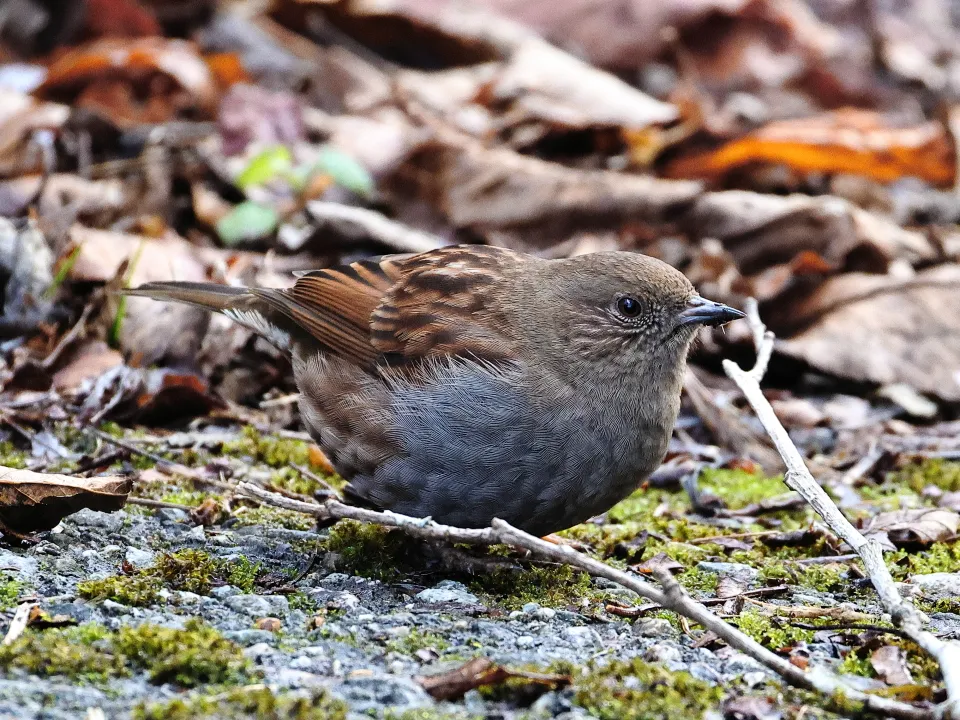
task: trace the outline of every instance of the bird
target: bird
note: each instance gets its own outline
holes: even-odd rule
[[[454,245],[418,254],[388,255],[301,274],[288,290],[188,282],[150,282],[125,293],[197,306],[221,313],[272,342],[290,355],[302,422],[346,482],[346,502],[465,528],[486,527],[497,517],[528,533],[544,537],[602,514],[637,489],[662,462],[679,412],[686,358],[700,326],[717,326],[744,316],[739,310],[701,297],[683,273],[656,258],[617,250],[549,259],[488,245]]]

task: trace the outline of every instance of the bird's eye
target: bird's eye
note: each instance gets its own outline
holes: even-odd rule
[[[641,302],[634,297],[627,295],[619,298],[616,303],[617,311],[623,316],[629,318],[636,318],[641,312]]]

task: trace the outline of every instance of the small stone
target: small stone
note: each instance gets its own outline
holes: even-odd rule
[[[131,546],[126,549],[125,556],[125,560],[131,565],[136,568],[141,568],[153,565],[155,561],[155,553]]]
[[[566,627],[562,633],[563,638],[575,645],[582,646],[600,644],[601,640],[597,632],[587,626]]]
[[[350,580],[352,577],[344,573],[334,572],[320,580],[320,584],[325,585],[338,585],[346,582]]]
[[[123,550],[122,546],[115,544],[107,544],[100,549],[103,554],[112,554],[121,552]]]
[[[349,704],[352,712],[360,715],[373,711],[380,714],[386,706],[401,713],[405,710],[431,706],[433,702],[420,685],[408,679],[385,674],[365,677],[353,677],[345,679],[339,686],[335,686],[331,689]]]
[[[163,508],[158,510],[156,515],[162,523],[169,524],[182,524],[188,522],[190,519],[188,513],[183,510],[176,508]]]
[[[278,618],[272,617],[265,617],[257,619],[254,624],[256,629],[269,631],[275,633],[280,631],[282,627],[282,623]]]
[[[535,602],[528,602],[522,606],[522,612],[531,615],[541,608],[540,604]]]
[[[643,655],[644,660],[651,662],[659,662],[663,663],[680,662],[682,659],[682,654],[680,650],[674,646],[662,643],[657,643],[646,649]]]
[[[69,522],[75,526],[100,529],[110,533],[118,532],[122,529],[124,520],[124,515],[117,513],[107,513],[94,511],[86,508],[75,513],[68,518]]]
[[[689,671],[691,675],[697,679],[716,685],[722,683],[723,679],[721,675],[714,669],[710,666],[702,662],[698,662],[690,666]]]
[[[273,596],[251,595],[237,595],[225,599],[225,604],[236,612],[257,618],[267,616],[285,616],[289,610],[289,603],[286,597],[277,595]]]
[[[548,621],[552,620],[556,617],[557,613],[555,609],[540,607],[532,613],[533,617],[542,621]]]
[[[201,525],[197,525],[185,534],[185,539],[194,540],[200,542],[204,542],[206,539],[205,528]]]
[[[244,655],[255,662],[260,663],[267,657],[274,655],[277,653],[276,649],[269,644],[264,642],[260,642],[246,648],[242,651]]]
[[[456,581],[445,580],[440,582],[435,586],[422,591],[415,596],[415,600],[422,603],[456,603],[468,605],[480,605],[478,598],[468,590],[466,586]]]
[[[242,647],[249,647],[266,644],[270,642],[276,642],[273,633],[264,630],[252,629],[245,629],[237,631],[227,631],[223,633],[226,638],[234,642]]]
[[[513,610],[508,615],[508,619],[517,619],[525,616],[524,612],[520,610]]]
[[[634,633],[642,637],[659,638],[668,638],[677,636],[678,632],[669,621],[663,618],[641,618],[634,623],[632,628]]]
[[[516,638],[516,646],[523,648],[532,646],[535,642],[535,638],[531,636],[527,635],[523,635]]]
[[[241,590],[235,586],[229,585],[224,585],[213,588],[210,592],[211,596],[218,599],[223,599],[235,596],[241,594]]]
[[[716,574],[722,577],[727,577],[735,581],[748,586],[753,584],[759,579],[759,571],[751,566],[739,563],[701,561],[697,564],[698,569]]]
[[[923,596],[929,600],[954,599],[960,597],[960,573],[940,573],[914,575],[910,581],[919,588]]]

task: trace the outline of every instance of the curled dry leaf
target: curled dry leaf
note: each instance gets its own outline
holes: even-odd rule
[[[52,529],[66,516],[85,508],[105,512],[115,511],[123,507],[132,488],[131,480],[118,477],[75,478],[67,475],[38,473],[33,471],[0,467],[0,530],[18,535]]]
[[[67,106],[49,102],[42,102],[16,91],[0,88],[0,176],[24,173],[36,172],[42,169],[42,154],[38,152],[30,152],[30,141],[35,131],[42,130],[57,130],[67,121],[70,111]]]
[[[856,381],[883,384],[904,383],[919,391],[950,401],[960,401],[960,277],[960,265],[943,265],[918,273],[914,278],[898,279],[890,276],[850,273],[829,279],[804,302],[792,304],[792,322],[804,328],[777,344],[777,351],[805,361],[822,372]]]
[[[710,152],[680,157],[664,170],[665,177],[719,180],[732,171],[752,163],[778,163],[802,172],[846,173],[863,175],[880,182],[891,182],[904,177],[917,177],[938,186],[952,186],[956,173],[955,149],[946,129],[941,123],[933,121],[910,127],[893,127],[879,113],[848,108],[813,117],[776,121]]]
[[[496,664],[491,660],[481,657],[469,661],[463,665],[450,671],[434,675],[416,677],[416,681],[436,700],[455,700],[464,696],[468,691],[482,687],[501,684],[507,680],[514,679],[524,680],[531,684],[541,685],[546,689],[570,684],[571,678],[566,675],[536,673],[512,670]]]
[[[864,535],[877,537],[882,544],[885,537],[896,547],[907,545],[927,545],[953,537],[960,527],[960,515],[953,511],[941,508],[921,508],[879,513],[871,518],[864,529]]]

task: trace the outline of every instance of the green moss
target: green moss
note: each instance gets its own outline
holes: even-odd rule
[[[946,491],[960,491],[960,462],[954,462],[936,458],[929,458],[915,464],[908,465],[897,471],[888,474],[885,482],[900,488],[906,486],[919,493],[929,486],[934,486]]]
[[[558,668],[560,672],[565,672],[574,676],[573,692],[574,702],[601,720],[700,720],[709,710],[717,710],[724,696],[723,689],[698,680],[684,672],[671,672],[659,666],[634,659],[627,661],[614,661],[602,666],[591,664],[581,673],[573,672],[571,667]]]
[[[901,550],[886,556],[891,572],[895,579],[902,580],[913,574],[926,574],[943,572],[948,573],[960,572],[960,543],[954,542],[935,543],[923,551],[910,553],[905,550]]]
[[[153,566],[138,570],[129,575],[116,575],[105,578],[85,581],[78,584],[77,592],[80,597],[112,600],[129,606],[145,606],[158,602],[160,589],[189,592],[202,595],[208,594],[216,584],[231,584],[248,593],[253,591],[255,580],[260,570],[260,566],[243,557],[233,561],[219,560],[202,551],[191,549],[185,549],[174,553],[161,555]]]
[[[132,576],[115,575],[106,578],[83,581],[78,584],[77,593],[79,597],[91,599],[109,599],[125,605],[138,607],[150,605],[157,602],[162,585],[157,577],[136,575]]]
[[[855,650],[850,650],[837,667],[837,672],[841,674],[846,674],[857,675],[865,677],[875,677],[876,674],[868,656],[861,657]]]
[[[448,648],[449,644],[443,637],[435,633],[422,631],[417,628],[412,628],[408,634],[388,640],[385,649],[389,652],[396,652],[407,655],[411,655],[420,650],[431,648],[439,653]]]
[[[716,589],[720,577],[715,573],[698,569],[699,568],[691,568],[677,575],[677,579],[685,589],[693,594],[713,594]]]
[[[222,684],[243,682],[250,677],[250,666],[240,647],[223,637],[219,632],[195,619],[190,619],[184,629],[169,628],[146,624],[135,627],[122,627],[113,642],[114,649],[128,658],[130,663],[147,670],[150,680],[158,684],[172,682],[184,687],[190,687],[202,684]]]
[[[383,720],[484,720],[484,716],[476,715],[460,709],[442,710],[438,708],[423,708],[401,711],[392,710],[387,708],[383,716]]]
[[[261,571],[261,564],[252,562],[243,555],[234,561],[226,564],[220,564],[220,572],[229,584],[238,588],[244,593],[253,593],[255,589],[255,582]],[[222,572],[225,568],[226,572]]]
[[[135,627],[124,627],[114,633],[97,624],[87,624],[75,627],[40,630],[29,629],[10,645],[0,647],[0,668],[24,670],[33,674],[49,676],[62,675],[79,682],[102,683],[113,677],[129,676],[135,670],[145,671],[153,683],[171,682],[187,687],[203,683],[221,683],[244,682],[252,678],[249,663],[238,646],[222,637],[217,631],[196,620],[190,620],[182,630],[146,624]]]
[[[768,477],[761,474],[754,474],[740,470],[706,469],[700,474],[699,485],[702,490],[709,491],[724,500],[730,509],[738,509],[785,494],[788,490],[780,476]]]
[[[240,507],[234,513],[236,520],[235,527],[257,526],[274,527],[306,531],[313,529],[316,525],[316,521],[311,516],[296,512],[264,505],[251,507]]]
[[[569,566],[534,566],[524,570],[498,569],[471,583],[471,589],[507,609],[518,609],[529,602],[535,602],[545,607],[559,607],[578,606],[583,598],[594,598],[599,596],[592,586],[588,575]]]
[[[318,603],[312,598],[301,591],[297,591],[287,596],[289,606],[291,610],[299,610],[309,615],[314,614],[318,611],[319,607]]]
[[[32,674],[45,676],[62,675],[82,683],[101,683],[112,677],[130,675],[123,658],[111,652],[108,631],[100,625],[86,624],[74,627],[51,629],[40,631],[29,628],[12,644],[0,646],[0,667],[6,670],[20,669]]]
[[[16,579],[0,574],[0,610],[5,610],[15,606],[25,589],[23,583]]]
[[[338,554],[337,569],[371,578],[387,581],[395,580],[415,568],[411,564],[411,559],[419,555],[414,543],[401,532],[370,524],[366,524],[348,520],[341,520],[331,529],[326,542],[326,551]]]
[[[257,720],[346,720],[348,708],[345,703],[332,697],[324,690],[315,691],[305,697],[302,693],[276,694],[265,686],[246,687],[211,696],[199,696],[191,698],[178,698],[165,703],[142,704],[133,710],[133,720],[188,720],[199,719],[240,720],[252,719]]]
[[[797,628],[776,619],[753,610],[747,610],[732,620],[737,627],[756,641],[773,650],[778,650],[794,646],[801,642],[812,642],[815,631]]]
[[[304,441],[264,436],[255,428],[251,426],[245,426],[241,431],[240,437],[234,441],[224,443],[222,450],[224,454],[242,456],[256,462],[262,462],[272,467],[281,468],[286,468],[292,465],[310,465],[309,443]]]
[[[0,442],[0,465],[15,469],[23,469],[27,467],[27,463],[28,453],[17,448],[12,441],[7,440]]]

